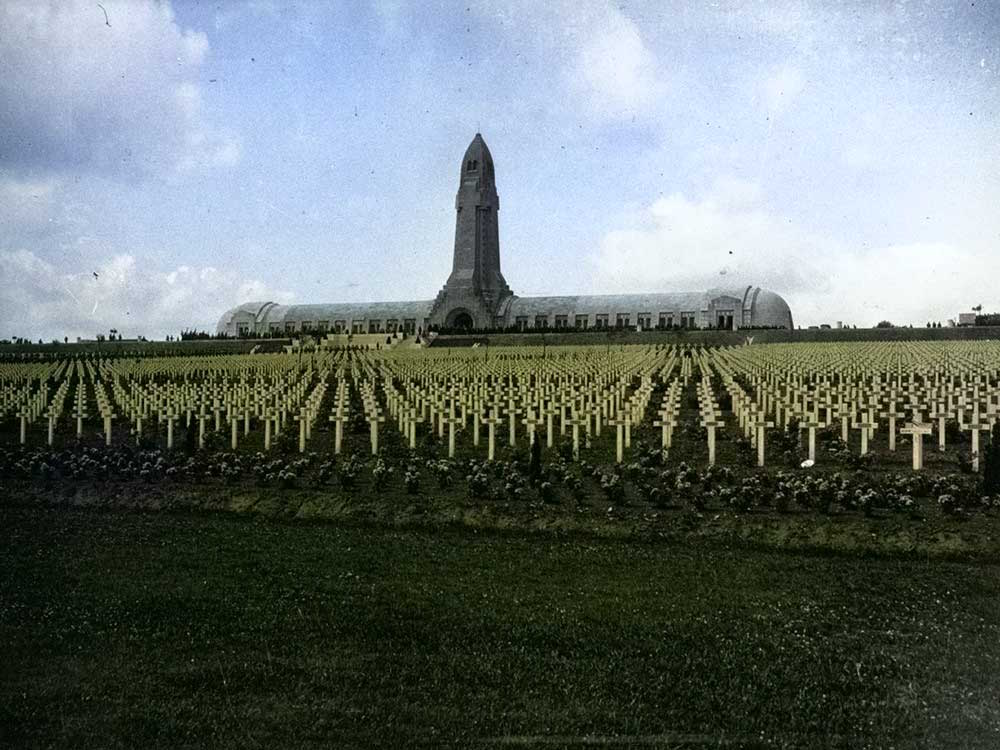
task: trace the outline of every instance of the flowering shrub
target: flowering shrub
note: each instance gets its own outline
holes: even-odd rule
[[[873,515],[876,505],[877,495],[873,488],[869,488],[864,490],[859,489],[855,490],[855,498],[854,503],[856,507],[863,511],[866,516]]]
[[[950,515],[956,515],[960,513],[961,508],[957,499],[953,494],[943,494],[938,496],[937,502],[940,508],[946,513]]]
[[[606,497],[610,502],[620,504],[624,499],[624,495],[625,487],[621,475],[616,473],[601,474],[600,481],[600,486]]]
[[[438,485],[440,489],[446,489],[451,486],[453,480],[452,467],[452,462],[448,460],[439,460],[431,463],[431,467],[437,479]]]
[[[404,474],[403,481],[407,493],[413,495],[418,494],[420,489],[420,472],[414,464],[409,464]]]
[[[633,446],[633,454],[635,457],[635,462],[643,469],[658,467],[663,465],[665,457],[665,452],[659,447],[648,447],[640,442]]]
[[[568,438],[565,438],[559,442],[557,449],[558,455],[563,461],[570,462],[574,460],[574,453],[572,440]]]
[[[351,455],[348,460],[340,465],[338,473],[341,487],[346,490],[351,490],[356,487],[357,479],[361,467],[359,459],[355,455]]]
[[[669,503],[669,495],[661,487],[653,485],[646,488],[645,497],[655,507],[659,509],[665,509]]]
[[[376,489],[382,489],[392,473],[392,467],[388,466],[383,459],[380,457],[376,459],[375,464],[372,470],[373,480],[373,484]]]
[[[484,465],[474,462],[470,462],[470,470],[466,477],[466,480],[470,497],[476,498],[483,497],[487,494],[489,486],[489,476],[485,470]]]
[[[550,503],[555,501],[556,497],[555,487],[550,481],[543,481],[539,487],[539,494],[543,502]]]
[[[910,515],[917,515],[919,508],[919,506],[911,495],[902,494],[896,496],[895,505],[895,510],[906,513]]]
[[[525,480],[514,464],[509,464],[504,475],[504,493],[511,499],[519,500],[524,498],[526,494],[525,487]]]
[[[733,480],[733,474],[730,468],[716,465],[717,466],[710,466],[699,476],[698,480],[703,487],[707,489],[731,483]]]
[[[956,460],[960,470],[964,474],[973,474],[973,463],[972,461],[973,457],[970,451],[960,450],[956,452]]]
[[[863,470],[871,469],[875,463],[876,458],[874,453],[870,452],[865,454],[858,454],[848,451],[844,457],[845,462],[849,468],[860,471]]]
[[[333,475],[335,469],[336,463],[334,459],[323,462],[320,466],[317,475],[317,482],[322,485],[328,484]]]
[[[725,493],[731,507],[738,512],[746,512],[756,505],[761,504],[764,495],[762,483],[759,478],[755,476],[751,476],[743,479],[742,483],[735,491],[731,492],[727,490]]]
[[[774,493],[774,504],[779,513],[787,513],[790,509],[790,501],[788,496],[783,490],[779,490]]]

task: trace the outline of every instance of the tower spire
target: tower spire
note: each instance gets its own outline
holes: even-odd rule
[[[441,318],[438,325],[451,325],[449,318],[458,307],[471,317],[476,328],[491,325],[500,305],[511,293],[500,269],[498,223],[499,199],[496,188],[493,158],[481,134],[477,132],[463,156],[456,200],[456,225],[452,271],[432,310],[432,318]]]

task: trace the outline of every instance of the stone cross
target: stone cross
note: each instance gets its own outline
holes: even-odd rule
[[[540,417],[535,417],[534,409],[529,408],[527,416],[521,422],[526,426],[529,446],[534,443],[536,428],[544,424],[544,420]]]
[[[378,451],[378,427],[379,423],[384,422],[385,418],[384,414],[378,409],[373,409],[366,415],[366,419],[369,423],[370,431],[371,455],[377,455]]]
[[[880,416],[889,420],[889,451],[894,452],[896,448],[896,420],[905,418],[905,413],[897,411],[895,401],[892,401],[887,411],[881,412]]]
[[[473,443],[474,447],[478,448],[480,444],[480,429],[481,419],[484,412],[481,402],[477,399],[474,403],[468,410],[468,414],[470,414],[472,418],[473,432]]]
[[[566,423],[572,427],[573,453],[575,461],[579,459],[579,428],[589,424],[589,417],[581,414],[574,414],[566,419]],[[618,463],[622,462],[622,427],[619,427],[618,438]],[[621,420],[621,425],[624,426],[624,420]]]
[[[507,413],[509,420],[509,443],[512,448],[516,445],[516,415],[523,413],[523,410],[516,408],[515,399],[511,395],[508,400],[509,407],[508,405]]]
[[[756,431],[757,463],[758,467],[764,467],[765,463],[765,438],[766,428],[772,428],[776,424],[772,421],[767,420],[765,416],[761,414],[750,424]]]
[[[667,450],[671,447],[672,433],[672,428],[678,424],[669,412],[660,412],[661,419],[653,422],[653,425],[661,428],[661,449]]]
[[[495,432],[498,425],[503,424],[504,419],[496,414],[496,409],[491,409],[489,416],[482,419],[482,422],[488,426],[488,460],[493,461],[495,456]]]
[[[111,446],[112,432],[112,420],[115,416],[113,412],[109,411],[105,411],[102,415],[103,419],[105,436],[105,444],[109,447]]]
[[[174,434],[174,422],[179,418],[179,414],[174,409],[173,405],[169,405],[165,417],[167,424],[167,450],[173,450]]]
[[[846,445],[849,441],[849,424],[854,415],[853,410],[849,405],[842,403],[838,405],[837,412],[837,416],[841,422],[841,439]]]
[[[989,431],[992,425],[988,422],[982,422],[978,421],[966,423],[963,429],[967,431],[971,431],[972,451],[972,468],[974,472],[978,473],[980,465],[980,439],[979,435],[981,431]]]
[[[868,409],[868,418],[861,417],[856,421],[852,423],[853,429],[860,429],[861,439],[861,447],[860,454],[865,456],[868,452],[869,436],[869,431],[873,431],[877,426],[872,413],[872,409]]]
[[[201,449],[204,447],[205,430],[205,422],[212,418],[206,412],[204,403],[202,403],[199,414],[196,417],[199,423],[198,442],[198,448]]]
[[[417,424],[424,421],[421,411],[415,407],[410,407],[405,414],[405,423],[406,433],[408,437],[409,447],[412,450],[416,448],[416,430]]]
[[[930,415],[931,418],[937,421],[938,431],[938,449],[943,453],[946,449],[946,423],[947,419],[955,416],[955,414],[946,408],[944,404],[939,401],[935,409]]]
[[[304,405],[299,408],[299,413],[293,417],[299,424],[299,453],[305,453],[308,428],[308,422],[310,417],[309,408]]]
[[[30,409],[26,405],[18,410],[17,416],[20,418],[20,429],[19,433],[20,437],[20,445],[26,445],[26,430],[28,419],[31,413]]]
[[[701,419],[701,426],[705,427],[707,431],[708,443],[708,461],[710,466],[714,466],[716,457],[716,435],[715,430],[720,427],[724,427],[724,422],[711,418]]]
[[[624,452],[624,444],[625,432],[626,426],[630,423],[627,417],[621,410],[612,416],[609,416],[605,421],[608,426],[612,426],[616,428],[616,461],[619,465],[623,462]]]
[[[343,436],[343,425],[348,419],[348,411],[346,406],[342,403],[336,405],[334,412],[330,415],[328,419],[335,424],[334,445],[334,453],[340,455]]]
[[[913,452],[912,456],[913,464],[913,469],[917,471],[921,470],[923,466],[923,446],[922,442],[923,436],[931,434],[932,428],[929,424],[923,423],[911,423],[900,430],[900,434],[908,434],[912,436]]]
[[[546,424],[546,443],[548,448],[552,448],[554,444],[554,435],[553,418],[562,412],[550,402],[542,409],[541,414],[545,416]]]
[[[454,415],[454,404],[452,403],[449,416],[445,417],[444,420],[448,427],[448,454],[449,458],[454,458],[455,450],[455,444],[456,428],[460,424],[464,425],[464,418]]]
[[[272,434],[272,420],[276,420],[277,417],[273,409],[268,409],[264,416],[265,433],[264,442],[265,451],[269,451],[271,446]]]
[[[84,404],[81,399],[78,399],[75,410],[72,415],[76,420],[76,434],[77,438],[81,438],[83,431],[83,420],[89,415]]]
[[[815,462],[816,458],[816,432],[817,428],[824,427],[823,423],[819,421],[816,414],[810,413],[808,421],[799,422],[799,430],[808,429],[808,456],[809,460]]]
[[[231,450],[236,451],[238,446],[239,423],[240,419],[239,415],[234,411],[230,414],[231,436]]]

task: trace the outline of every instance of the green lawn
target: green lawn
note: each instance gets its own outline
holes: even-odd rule
[[[404,529],[271,519],[237,514],[155,513],[0,506],[0,746],[131,747],[472,746],[512,740],[562,746],[597,740],[675,746],[1000,747],[1000,565],[768,551],[689,541],[669,543],[452,529]]]

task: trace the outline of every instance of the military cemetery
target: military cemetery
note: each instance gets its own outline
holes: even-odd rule
[[[808,2],[471,4],[27,0],[0,2],[0,576],[0,748],[474,748],[483,747],[1000,748],[1000,340],[996,133],[999,17],[989,3],[857,4]]]
[[[677,491],[654,470],[684,464],[697,471],[724,465],[730,472],[778,474],[808,462],[806,477],[855,470],[874,476],[891,472],[928,490],[940,481],[969,485],[962,507],[987,510],[993,506],[992,487],[973,487],[985,466],[982,447],[992,445],[990,432],[1000,417],[1000,346],[994,342],[938,342],[727,346],[655,345],[523,347],[408,348],[400,338],[384,349],[314,345],[308,352],[212,356],[83,358],[0,363],[4,449],[27,476],[73,475],[78,471],[56,466],[73,450],[119,449],[131,457],[122,477],[130,477],[144,451],[161,457],[142,474],[149,480],[166,478],[172,458],[190,459],[178,442],[183,434],[201,457],[246,464],[245,481],[261,471],[262,461],[305,460],[308,468],[347,454],[422,464],[425,459],[486,461],[523,459],[537,441],[544,463],[637,476],[645,494],[656,488],[664,502]]]

